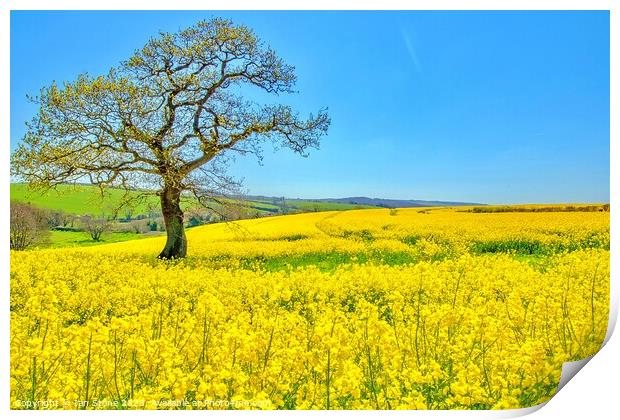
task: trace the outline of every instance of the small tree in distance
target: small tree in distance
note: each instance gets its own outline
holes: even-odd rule
[[[81,217],[81,222],[85,231],[87,231],[91,237],[91,239],[97,242],[101,241],[102,234],[110,230],[110,223],[104,218],[95,218],[89,215]]]
[[[248,28],[222,19],[211,19],[176,33],[161,33],[119,66],[100,76],[79,75],[74,82],[44,87],[36,99],[40,111],[28,125],[27,133],[11,159],[12,174],[39,188],[52,188],[62,183],[87,181],[102,188],[149,189],[159,196],[168,238],[159,258],[178,258],[186,256],[187,246],[180,203],[183,192],[188,192],[204,205],[209,206],[213,199],[237,190],[238,184],[225,173],[227,159],[234,154],[254,154],[261,158],[261,144],[266,140],[291,148],[295,152],[305,156],[308,149],[318,147],[320,138],[327,132],[330,121],[325,109],[303,120],[287,105],[261,105],[244,98],[243,93],[249,93],[252,87],[273,94],[292,93],[296,79],[293,67],[286,64]]]
[[[48,223],[50,228],[59,227],[65,227],[71,223],[74,217],[74,216],[61,210],[52,210],[48,212]]]

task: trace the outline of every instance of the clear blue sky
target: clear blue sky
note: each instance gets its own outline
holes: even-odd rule
[[[230,172],[243,179],[250,193],[305,198],[359,196],[390,198],[469,201],[493,203],[560,202],[605,202],[609,200],[609,13],[605,12],[153,12],[11,12],[11,148],[19,142],[24,132],[24,122],[32,117],[36,109],[24,98],[53,81],[73,80],[78,73],[102,74],[129,56],[159,30],[175,31],[203,18],[221,16],[249,26],[297,70],[299,94],[280,98],[305,113],[328,105],[333,124],[319,151],[314,151],[305,159],[285,149],[274,152],[267,147],[262,167],[252,158],[238,158]]]

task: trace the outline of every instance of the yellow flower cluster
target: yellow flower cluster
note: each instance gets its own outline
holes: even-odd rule
[[[207,226],[189,230],[190,258],[181,262],[161,262],[152,258],[163,238],[67,250],[39,250],[11,253],[11,402],[13,408],[149,408],[422,409],[498,409],[530,406],[549,399],[555,391],[563,362],[585,357],[597,352],[606,333],[609,307],[609,215],[596,213],[526,213],[476,214],[445,210],[400,210],[395,214],[382,210],[306,214]],[[303,262],[304,255],[349,255],[348,259],[329,268]],[[298,263],[273,269],[267,262],[282,257]]]
[[[595,247],[609,249],[609,212],[489,213],[469,213],[460,208],[442,208],[438,209],[399,209],[394,216],[386,209],[337,212],[320,212],[249,220],[198,227],[187,230],[190,255],[202,257],[235,257],[239,258],[283,256],[330,252],[358,253],[373,252],[399,252],[429,255],[442,252],[451,256],[469,252],[473,246],[509,241],[533,245],[553,252]],[[164,238],[154,238],[146,240],[126,242],[121,245],[113,244],[93,248],[91,252],[100,253],[105,250],[141,255],[158,253],[164,244]]]

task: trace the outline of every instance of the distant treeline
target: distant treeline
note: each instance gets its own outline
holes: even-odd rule
[[[602,205],[595,205],[577,206],[573,205],[561,206],[520,207],[514,206],[492,206],[476,207],[462,211],[474,213],[492,213],[515,212],[610,212],[610,204],[604,204]]]

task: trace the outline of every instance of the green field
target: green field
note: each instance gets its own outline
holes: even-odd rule
[[[61,248],[79,246],[88,246],[119,242],[149,237],[164,234],[160,232],[145,234],[139,234],[127,232],[107,232],[103,233],[101,240],[97,242],[93,240],[87,232],[59,231],[53,230],[55,231],[51,231],[51,235],[47,244],[39,246],[43,248]]]
[[[107,216],[112,215],[123,199],[125,192],[119,189],[107,189],[103,198],[96,186],[80,185],[60,185],[55,189],[44,193],[37,191],[30,190],[26,184],[12,183],[10,187],[11,200],[26,202],[38,207],[53,210],[61,210],[67,213],[82,215]],[[368,208],[376,207],[344,203],[295,199],[284,199],[284,212],[289,213],[313,211],[337,211]],[[276,214],[283,214],[282,204],[265,200],[245,201],[246,206],[261,215]],[[149,211],[159,212],[160,206],[158,198],[153,195],[147,197],[139,203],[132,205],[131,212],[134,217],[139,214],[148,215]],[[190,207],[195,204],[194,200],[186,199],[184,207]],[[130,192],[128,197],[139,198],[140,192]],[[124,209],[118,213],[118,217],[123,217],[125,213]]]
[[[360,209],[367,209],[376,208],[375,206],[371,206],[334,202],[318,201],[295,199],[285,201],[287,207],[305,211],[336,211]]]
[[[153,195],[144,197],[140,200],[136,200],[140,196],[140,192],[129,192],[129,197],[135,200],[129,207],[119,208],[126,192],[119,189],[108,189],[102,197],[97,187],[86,185],[61,185],[52,190],[44,192],[29,189],[26,184],[18,183],[11,183],[10,188],[10,196],[12,201],[26,202],[40,208],[56,211],[60,211],[78,216],[89,215],[96,217],[109,217],[114,215],[118,218],[159,215],[159,198]],[[255,199],[243,202],[249,211],[250,216],[257,215],[261,216],[288,213],[361,209],[373,207],[343,203],[294,199],[275,200]],[[141,234],[129,232],[108,232],[104,233],[100,242],[93,241],[87,232],[81,231],[67,231],[51,230],[48,240],[38,246],[42,248],[58,248],[95,245],[103,243],[121,242],[151,236],[163,233],[156,232]],[[183,206],[187,209],[195,205],[195,200],[186,199]]]
[[[56,189],[45,192],[34,191],[28,188],[26,184],[12,183],[10,187],[10,194],[11,200],[29,203],[37,207],[52,210],[61,210],[67,213],[82,215],[108,216],[113,214],[123,199],[125,191],[118,189],[107,189],[103,198],[97,187],[85,185],[60,185]],[[159,199],[153,194],[131,205],[131,211],[134,217],[139,214],[148,215],[149,211],[160,212]],[[268,203],[248,201],[247,206],[261,213],[278,213],[279,207]],[[129,197],[135,200],[140,197],[140,192],[129,192]],[[196,201],[187,199],[184,204],[186,208],[194,205]],[[124,208],[117,214],[122,218],[125,214]]]
[[[10,194],[11,200],[29,203],[37,207],[53,210],[61,210],[67,213],[79,215],[111,215],[121,202],[125,192],[118,189],[108,189],[103,197],[99,194],[99,190],[95,186],[75,185],[60,185],[55,189],[44,193],[37,191],[30,190],[26,184],[12,183],[10,187]],[[159,202],[156,196],[152,196],[143,202],[135,206],[131,211],[135,214],[147,214],[150,208],[159,211]],[[138,192],[129,192],[130,196],[134,198],[139,196]]]

